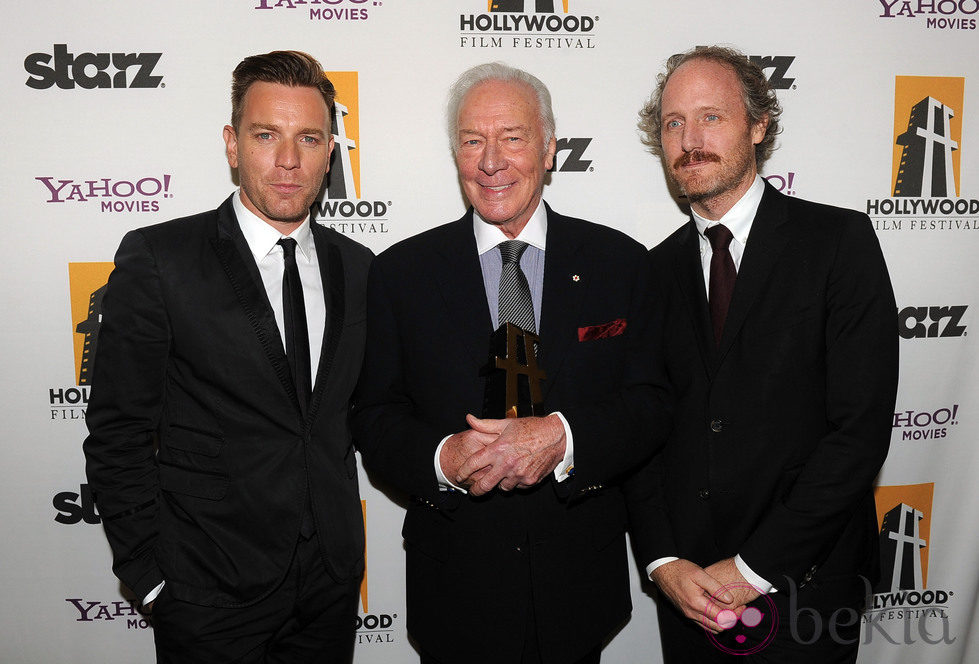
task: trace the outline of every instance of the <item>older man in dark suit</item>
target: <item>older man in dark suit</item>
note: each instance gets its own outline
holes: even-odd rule
[[[408,629],[421,648],[423,663],[598,662],[603,641],[629,616],[630,604],[624,536],[626,513],[619,481],[653,452],[649,430],[664,430],[664,381],[656,363],[655,325],[644,248],[618,231],[556,213],[541,200],[545,176],[553,163],[556,143],[549,94],[538,78],[497,63],[473,68],[462,75],[450,95],[449,132],[463,189],[472,207],[462,218],[399,243],[379,256],[372,267],[368,291],[368,346],[354,430],[367,467],[412,497],[403,529],[407,554]],[[476,420],[482,410],[490,334],[505,321],[539,333],[539,364],[545,373],[540,416],[500,420]]]
[[[152,610],[159,662],[344,662],[352,658],[357,592],[363,569],[363,524],[348,423],[348,402],[359,374],[364,345],[366,280],[371,252],[311,220],[308,208],[320,191],[332,151],[333,88],[318,62],[302,52],[278,52],[246,58],[234,71],[231,124],[224,128],[228,162],[240,177],[240,189],[215,210],[130,232],[122,241],[108,285],[87,421],[90,433],[84,445],[88,474],[114,556],[114,571]]]
[[[761,661],[822,663],[855,660],[860,626],[857,612],[877,562],[876,516],[871,486],[888,450],[897,379],[896,307],[885,264],[869,218],[859,213],[784,196],[762,180],[756,170],[772,150],[781,110],[761,70],[736,51],[710,46],[672,57],[641,119],[648,146],[663,159],[668,178],[690,203],[693,219],[651,251],[653,278],[666,307],[664,351],[676,401],[674,430],[630,500],[631,530],[644,566],[671,604],[662,601],[658,612],[667,663],[737,661],[738,655],[753,654]]]

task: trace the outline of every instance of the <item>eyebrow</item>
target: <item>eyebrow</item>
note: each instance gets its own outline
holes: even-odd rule
[[[279,132],[281,131],[281,127],[277,125],[268,123],[253,123],[249,126],[249,130],[254,130],[259,129]],[[310,128],[302,128],[296,133],[314,135],[324,137],[326,133],[321,129],[312,127]]]

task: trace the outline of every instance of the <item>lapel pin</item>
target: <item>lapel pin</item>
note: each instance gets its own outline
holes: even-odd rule
[[[580,281],[580,276],[577,274],[575,274],[571,276],[573,282],[578,282]]]

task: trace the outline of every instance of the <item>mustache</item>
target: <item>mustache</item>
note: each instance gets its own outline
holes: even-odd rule
[[[720,163],[722,160],[717,154],[704,151],[696,150],[682,155],[674,161],[673,166],[675,169],[685,166],[694,161],[707,162],[713,162]]]

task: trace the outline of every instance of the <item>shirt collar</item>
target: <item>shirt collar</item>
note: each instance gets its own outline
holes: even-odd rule
[[[245,207],[241,199],[240,191],[233,196],[233,206],[239,225],[251,252],[255,256],[256,263],[262,261],[275,247],[279,239],[286,237],[290,237],[295,240],[300,251],[306,260],[310,260],[312,253],[312,237],[309,214],[304,220],[300,226],[287,236],[274,228]]]
[[[716,221],[706,220],[691,209],[692,214],[699,233],[703,236],[706,229],[717,224],[724,224],[731,232],[733,236],[743,247],[747,240],[753,220],[756,214],[764,192],[764,182],[762,177],[756,173],[754,181],[746,192],[722,218]]]
[[[547,224],[546,210],[542,198],[528,222],[516,238],[540,250],[545,251]],[[493,249],[503,242],[509,239],[498,227],[483,220],[474,208],[473,213],[473,223],[478,255],[481,255]]]

